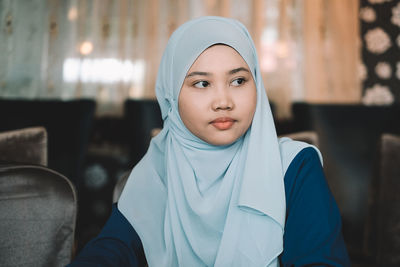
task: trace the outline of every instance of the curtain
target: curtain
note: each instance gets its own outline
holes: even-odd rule
[[[117,115],[122,113],[122,102],[128,98],[155,98],[154,84],[162,53],[170,35],[178,26],[189,19],[204,15],[216,15],[236,18],[245,24],[253,36],[259,54],[262,73],[269,97],[276,105],[277,116],[283,118],[290,116],[290,105],[292,101],[333,102],[359,101],[360,93],[357,73],[359,52],[358,13],[358,0],[341,1],[329,0],[176,0],[40,0],[24,1],[0,0],[0,97],[37,99],[56,98],[61,99],[94,98],[98,103],[98,115]]]

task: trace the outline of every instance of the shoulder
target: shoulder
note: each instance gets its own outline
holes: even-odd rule
[[[113,204],[112,213],[101,231],[99,235],[86,244],[86,245],[75,258],[68,267],[79,266],[145,266],[145,259],[142,244],[138,235],[128,221],[118,209],[116,204]]]
[[[312,146],[309,146],[302,148],[293,158],[288,164],[285,175],[286,177],[286,173],[296,171],[300,171],[300,168],[304,167],[304,165],[308,165],[311,164],[322,167],[322,162],[321,155],[319,151],[316,147]]]
[[[284,138],[279,138],[279,145],[281,156],[282,166],[285,174],[291,164],[296,163],[304,157],[310,157],[317,156],[322,164],[322,156],[318,148],[305,142],[297,141],[291,139],[286,137],[282,137]],[[312,149],[306,149],[310,147]]]
[[[327,188],[327,184],[325,178],[322,167],[322,156],[318,149],[314,146],[304,142],[296,141],[286,137],[279,139],[279,143],[283,170],[284,174],[284,180],[287,209],[290,209],[292,203],[299,194],[307,194],[316,190],[320,190],[320,188]]]
[[[327,189],[328,185],[325,178],[319,152],[315,147],[309,146],[304,148],[294,156],[294,157],[288,165],[284,177],[285,190],[287,205],[289,206],[294,195],[299,192],[309,193],[323,189]]]
[[[286,215],[284,239],[284,251],[281,257],[282,266],[302,265],[320,263],[325,266],[349,266],[348,256],[341,232],[341,219],[339,210],[325,178],[318,150],[314,147],[308,146],[300,150],[289,163],[284,177],[286,204]]]

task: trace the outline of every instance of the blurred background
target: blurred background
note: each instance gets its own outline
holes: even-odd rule
[[[76,251],[99,232],[110,213],[114,186],[138,161],[145,152],[153,132],[163,126],[156,100],[154,86],[161,55],[172,32],[185,21],[204,15],[215,15],[236,18],[248,28],[256,44],[265,86],[269,97],[279,135],[310,131],[317,135],[319,146],[324,156],[327,179],[342,212],[345,237],[353,262],[362,262],[372,257],[368,231],[376,225],[369,218],[377,218],[375,204],[377,185],[373,185],[379,171],[381,135],[385,133],[400,134],[400,0],[394,0],[114,0],[0,0],[0,132],[32,126],[44,126],[48,134],[48,166],[66,176],[73,182],[78,194],[78,212],[76,235]]]

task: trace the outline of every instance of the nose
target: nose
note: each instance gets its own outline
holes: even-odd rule
[[[212,105],[212,109],[215,111],[222,110],[232,110],[234,107],[234,103],[230,94],[229,89],[224,86],[219,86],[219,88],[216,88],[214,97]]]

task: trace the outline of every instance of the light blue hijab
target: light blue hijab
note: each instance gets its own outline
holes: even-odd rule
[[[156,92],[164,123],[163,130],[153,139],[145,156],[133,169],[118,203],[118,207],[140,236],[149,266],[278,266],[277,256],[283,251],[283,238],[285,218],[285,207],[284,172],[294,157],[306,144],[285,139],[280,142],[277,137],[269,103],[265,92],[254,44],[246,28],[236,20],[218,17],[203,17],[185,23],[174,32],[169,41],[162,58],[156,84]],[[210,145],[192,134],[185,126],[180,118],[177,103],[180,90],[187,72],[198,56],[206,49],[215,44],[225,44],[235,49],[243,58],[249,66],[257,88],[257,105],[252,124],[246,134],[230,145],[222,146]]]

